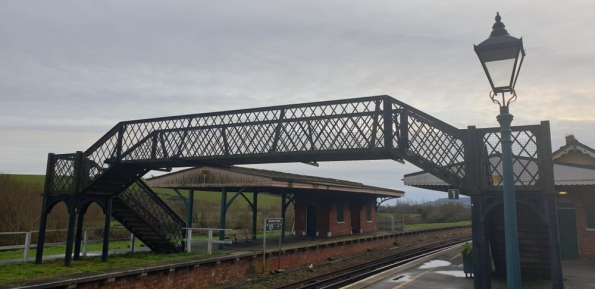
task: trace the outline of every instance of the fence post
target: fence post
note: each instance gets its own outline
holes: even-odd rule
[[[207,243],[208,254],[211,255],[212,253],[212,245],[213,235],[213,231],[214,230],[210,229],[208,231],[208,245]]]
[[[82,254],[85,258],[87,256],[88,244],[88,231],[86,228],[83,233],[83,252]]]
[[[186,251],[187,253],[191,252],[191,246],[192,230],[191,228],[187,228],[186,245]]]
[[[26,262],[28,261],[29,256],[29,252],[31,241],[31,237],[32,233],[30,232],[26,232],[25,239],[25,244],[23,256],[23,261]]]
[[[133,233],[132,232],[130,237],[131,245],[130,243],[131,252],[134,252],[135,246],[135,237]]]

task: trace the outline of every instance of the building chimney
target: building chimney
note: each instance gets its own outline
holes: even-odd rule
[[[566,145],[567,145],[575,141],[576,140],[573,134],[569,134],[565,136],[566,140]]]

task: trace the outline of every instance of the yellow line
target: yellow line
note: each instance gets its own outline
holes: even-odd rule
[[[435,268],[431,268],[422,273],[407,281],[395,287],[393,287],[393,289],[397,289],[401,288],[406,285],[414,281],[420,277],[432,271],[438,267],[433,267]],[[461,256],[457,254],[456,256],[455,256],[448,260],[451,261]]]

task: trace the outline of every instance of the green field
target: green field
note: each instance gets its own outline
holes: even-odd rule
[[[139,252],[123,254],[110,255],[107,262],[100,262],[101,257],[84,257],[78,261],[73,261],[71,267],[65,267],[63,260],[44,261],[42,264],[37,265],[32,262],[3,265],[0,265],[0,285],[5,285],[18,282],[24,282],[39,279],[51,278],[80,273],[95,273],[110,270],[117,268],[133,268],[172,261],[176,261],[199,258],[208,256],[206,252],[199,251],[190,253],[158,254],[147,252]],[[214,251],[214,255],[228,254],[218,251]]]
[[[221,200],[221,196],[220,192],[215,192],[195,191],[194,196],[194,200],[200,203],[206,203],[219,204]],[[19,181],[29,184],[34,184],[43,187],[45,179],[45,175],[16,175],[9,175]],[[265,194],[259,194],[258,199],[258,207],[269,207],[272,205],[280,205],[280,198],[277,196],[273,196]],[[154,188],[154,192],[159,195],[163,200],[174,201],[180,200],[178,196],[172,189]],[[247,205],[247,202],[242,197],[238,197],[234,202],[234,206],[241,205],[239,206]],[[184,197],[188,198],[188,191],[184,190],[180,190],[180,192]],[[252,193],[243,193],[250,200],[252,200]],[[228,193],[228,201],[233,197],[234,193]]]

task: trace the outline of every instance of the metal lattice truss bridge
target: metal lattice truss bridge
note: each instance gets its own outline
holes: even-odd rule
[[[502,171],[499,128],[477,129],[473,127],[458,129],[389,96],[369,97],[229,111],[120,122],[86,151],[73,154],[49,155],[45,196],[115,196],[112,215],[139,236],[149,229],[156,233],[145,234],[145,241],[164,251],[175,251],[180,247],[182,238],[179,230],[184,224],[139,178],[152,169],[206,165],[210,166],[244,164],[389,159],[407,161],[436,176],[465,193],[471,194],[487,191],[502,191]],[[533,192],[544,191],[546,179],[551,175],[551,148],[548,121],[539,125],[512,127],[515,181],[517,192]],[[160,244],[162,238],[171,247]]]

